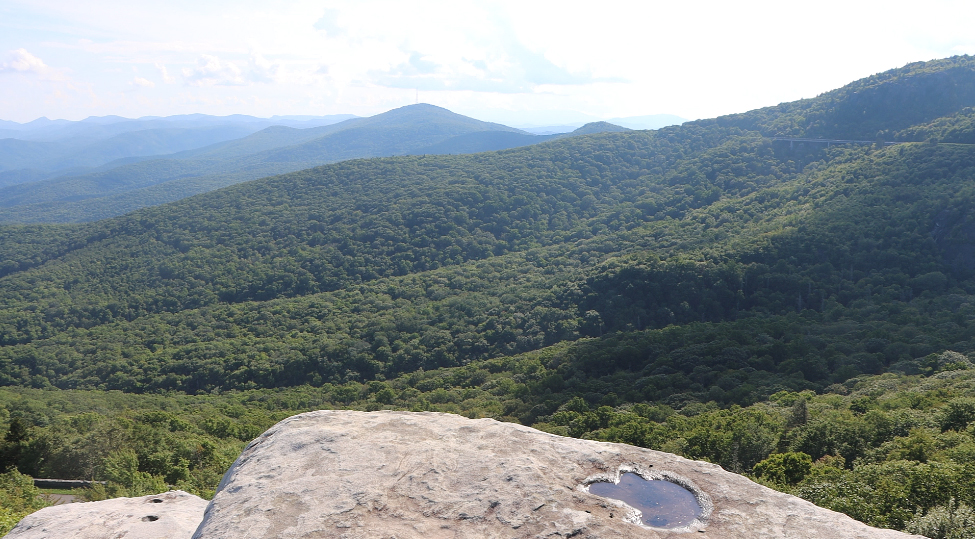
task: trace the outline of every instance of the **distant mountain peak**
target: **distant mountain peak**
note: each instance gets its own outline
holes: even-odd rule
[[[475,130],[506,131],[522,133],[526,132],[505,125],[479,120],[454,112],[442,107],[425,103],[417,103],[396,108],[380,114],[363,119],[359,126],[387,124],[391,122],[398,122],[402,121],[414,123],[420,121],[433,121],[440,123],[446,121],[465,126],[465,130]]]
[[[630,129],[607,122],[602,121],[588,123],[570,133],[569,136],[581,135],[608,132],[617,132],[630,131]]]

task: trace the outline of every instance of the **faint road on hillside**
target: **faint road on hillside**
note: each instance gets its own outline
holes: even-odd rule
[[[825,144],[829,146],[833,144],[859,144],[870,145],[875,144],[879,141],[861,140],[827,139],[807,138],[772,137],[768,137],[774,141],[786,141],[790,142],[790,148],[794,148],[794,143],[812,143]],[[901,144],[905,142],[888,142],[884,141],[883,144],[887,146],[892,145]]]

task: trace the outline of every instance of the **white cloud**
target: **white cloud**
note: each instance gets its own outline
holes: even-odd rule
[[[547,53],[544,46],[529,47],[523,38],[514,29],[506,16],[488,5],[470,14],[451,6],[452,13],[447,13],[449,20],[411,21],[428,27],[415,29],[414,33],[397,36],[403,43],[399,48],[400,60],[392,65],[370,70],[366,76],[374,83],[391,88],[416,88],[430,90],[502,93],[529,93],[537,91],[541,86],[576,86],[589,85],[599,82],[621,82],[621,77],[593,77],[589,66],[567,66],[568,62],[555,62]],[[392,41],[384,35],[375,35],[371,39]],[[400,14],[405,19],[415,16],[408,10]]]
[[[170,75],[166,66],[158,62],[154,64],[155,68],[159,71],[164,83],[168,84],[172,84],[176,82],[176,79]]]
[[[257,82],[271,83],[276,81],[278,77],[281,68],[280,64],[270,62],[259,54],[253,54],[248,61],[248,71],[246,75],[250,81]]]
[[[216,85],[227,86],[244,85],[245,81],[240,68],[232,62],[223,61],[218,57],[204,54],[200,55],[194,68],[185,68],[181,71],[187,84],[198,86],[211,86]]]
[[[437,59],[432,55],[426,55],[416,51],[411,52],[407,60],[390,69],[373,71],[369,75],[376,84],[393,88],[417,88],[429,90],[468,90],[480,92],[517,93],[532,92],[543,86],[587,85],[598,82],[622,82],[620,78],[595,78],[585,72],[572,72],[551,62],[543,54],[529,50],[516,40],[511,40],[501,44],[490,53],[491,58],[470,59],[462,57],[450,57]]]
[[[345,28],[338,24],[339,11],[334,9],[326,9],[323,16],[319,19],[316,22],[313,26],[315,29],[325,31],[328,36],[333,37],[345,34]]]
[[[877,9],[874,2],[823,0],[819,10],[759,0],[738,3],[715,0],[685,2],[605,0],[597,4],[575,0],[423,0],[291,0],[274,4],[261,0],[153,3],[112,0],[4,0],[0,9],[0,117],[63,116],[77,118],[101,114],[160,115],[191,112],[273,114],[375,113],[412,102],[418,87],[420,99],[481,118],[502,119],[542,111],[566,111],[604,118],[668,112],[695,119],[812,96],[865,76],[912,61],[975,52],[971,21],[975,19],[975,3],[970,0],[930,0],[924,10]],[[152,92],[132,91],[130,100],[60,101],[52,92],[69,93],[68,82],[108,93],[143,89],[132,80],[136,73],[157,84]],[[795,61],[796,48],[767,44],[784,43],[796,36],[815,44],[817,54]]]
[[[0,64],[0,73],[36,73],[40,74],[48,71],[48,66],[39,58],[30,53],[25,48],[22,48],[9,52],[8,59],[4,63]]]
[[[248,58],[246,68],[241,68],[235,62],[224,60],[216,56],[203,54],[199,56],[195,68],[182,68],[182,73],[185,83],[196,86],[242,86],[254,83],[273,83],[277,81],[281,73],[281,65],[271,61],[259,54],[253,54]],[[164,66],[157,64],[165,79],[168,75]]]
[[[155,87],[155,83],[151,81],[141,77],[136,76],[132,81],[133,85],[141,87],[151,88]]]

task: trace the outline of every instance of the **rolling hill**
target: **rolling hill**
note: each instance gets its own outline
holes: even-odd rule
[[[556,138],[623,129],[604,122],[586,125],[571,133],[553,136],[535,136],[508,127],[475,120],[430,105],[415,105],[368,118],[352,119],[322,127],[299,129],[278,126],[266,128],[249,136],[158,158],[121,159],[82,176],[67,176],[0,188],[0,223],[85,222],[116,216],[144,207],[161,204],[249,180],[351,158],[391,155],[455,154],[491,151],[539,143]]]
[[[856,312],[862,302],[898,303],[965,287],[971,268],[963,254],[968,248],[965,177],[971,173],[972,147],[947,145],[855,146],[792,151],[758,134],[733,127],[692,125],[651,132],[621,132],[572,137],[492,154],[355,160],[249,183],[111,220],[75,227],[8,228],[4,241],[2,336],[12,384],[39,376],[16,359],[50,357],[54,385],[195,390],[217,387],[279,386],[309,379],[341,381],[348,376],[389,376],[420,367],[445,367],[579,338],[693,323],[736,323],[739,319]],[[108,378],[103,361],[88,363],[86,349],[115,332],[132,337],[146,331],[172,335],[185,316],[221,319],[219,325],[236,328],[270,300],[306,318],[310,300],[331,304],[355,290],[387,306],[369,315],[367,309],[324,308],[333,331],[301,331],[291,344],[269,326],[270,345],[284,355],[268,355],[267,374],[240,358],[250,356],[247,332],[213,339],[204,347],[195,336],[182,345],[119,344]],[[821,388],[863,372],[878,372],[896,364],[909,371],[914,360],[943,346],[967,350],[968,329],[931,331],[924,344],[887,337],[878,351],[840,353],[804,347],[803,359],[790,357],[787,333],[771,339],[785,348],[768,356],[743,356],[773,388],[785,374],[802,374],[795,387]],[[401,288],[427,290],[457,272],[486,272],[480,294],[422,292],[389,292]],[[377,330],[374,325],[415,317],[428,300],[442,322],[406,329]],[[330,340],[365,343],[362,354],[310,352]],[[525,275],[513,283],[494,275],[496,265]],[[766,392],[757,382],[734,399],[756,399]],[[232,368],[200,355],[225,346],[215,357],[235,358]],[[381,333],[389,350],[382,360],[375,357]],[[687,375],[701,363],[691,362],[676,370]],[[491,299],[507,295],[513,312]],[[394,308],[400,293],[414,299]],[[70,351],[71,362],[53,358]]]
[[[813,98],[692,123],[733,126],[756,131],[766,136],[780,136],[846,139],[875,140],[879,137],[894,141],[894,135],[913,126],[925,124],[939,118],[952,115],[967,107],[975,106],[975,60],[969,56],[956,56],[950,58],[925,62],[917,62],[863,79]]]
[[[89,118],[76,122],[60,120],[52,121],[42,118],[26,124],[6,122],[0,128],[0,173],[6,172],[3,182],[9,184],[19,177],[24,178],[35,177],[40,179],[66,175],[76,175],[118,160],[174,153],[212,145],[222,141],[237,139],[271,126],[309,128],[333,124],[354,117],[345,115],[299,119],[280,117],[265,119],[239,115],[220,117],[195,114],[157,118],[151,117],[132,119],[110,116]]]
[[[164,117],[145,117],[132,119],[115,116],[91,117],[78,121],[39,119],[23,124],[0,120],[0,138],[52,142],[76,140],[93,141],[109,139],[125,133],[133,133],[146,130],[169,129],[206,129],[223,126],[250,126],[250,131],[255,132],[268,126],[282,126],[296,128],[308,128],[329,125],[356,117],[352,115],[309,116],[274,116],[270,118],[260,118],[244,115],[214,116],[202,114],[187,114]]]
[[[156,158],[119,163],[82,176],[65,176],[0,188],[0,221],[15,223],[89,221],[121,214],[143,207],[163,203],[240,182],[352,158],[423,153],[451,153],[495,150],[547,140],[498,124],[483,122],[452,113],[441,108],[423,104],[405,107],[372,117],[352,119],[326,126],[304,129],[269,127],[249,136]]]
[[[602,130],[489,153],[352,159],[244,183],[105,220],[75,225],[0,226],[0,384],[11,387],[9,399],[55,399],[27,387],[106,400],[104,389],[136,394],[171,392],[167,402],[209,405],[206,417],[174,411],[164,417],[140,411],[130,423],[164,436],[184,430],[200,437],[247,439],[273,410],[318,406],[434,410],[519,421],[558,434],[632,443],[710,460],[876,525],[905,529],[971,503],[975,410],[971,380],[975,350],[975,145],[963,143],[970,126],[975,59],[959,57],[894,69],[809,100],[654,131]],[[381,124],[371,119],[304,142],[264,150],[249,164],[296,162],[314,154],[344,155]],[[416,134],[417,147],[475,145],[482,132],[503,141],[520,133],[488,128],[438,111]],[[191,457],[199,464],[198,485],[218,477],[218,465],[174,446],[164,459],[148,452],[135,458],[141,471],[189,482]],[[790,144],[786,136],[876,139],[902,143]],[[412,151],[394,129],[371,144]],[[82,439],[70,416],[56,428]],[[400,108],[397,118],[424,111]],[[17,404],[39,418],[41,410]],[[794,477],[783,470],[797,461]]]

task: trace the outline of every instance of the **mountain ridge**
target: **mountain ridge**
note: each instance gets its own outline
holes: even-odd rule
[[[971,470],[975,459],[975,262],[975,145],[956,143],[972,131],[964,81],[975,78],[970,57],[903,67],[806,101],[650,131],[625,130],[556,138],[534,145],[466,155],[413,155],[352,159],[244,183],[97,222],[72,225],[0,225],[0,386],[10,432],[0,454],[25,471],[69,470],[63,463],[84,458],[86,471],[110,481],[97,495],[133,495],[139,486],[130,477],[212,493],[238,448],[289,411],[336,408],[438,411],[523,423],[552,434],[626,443],[705,460],[873,525],[928,534],[933,529],[968,529],[959,521],[975,504]],[[772,138],[781,134],[876,139],[874,144],[792,144]],[[912,113],[898,107],[927,97],[935,102]],[[108,432],[118,432],[122,451],[104,444]],[[848,111],[872,111],[862,125]],[[887,146],[887,137],[922,139]],[[84,411],[109,409],[112,419]]]
[[[154,203],[167,202],[184,195],[192,195],[217,187],[345,159],[395,154],[460,153],[490,151],[543,142],[552,138],[535,136],[509,127],[464,117],[439,107],[422,104],[408,106],[369,118],[355,118],[327,126],[301,130],[284,127],[269,127],[245,137],[181,152],[162,158],[145,158],[84,176],[57,178],[0,188],[0,208],[0,221],[31,222],[58,220],[90,220],[112,216]],[[609,129],[610,123],[600,127],[589,127],[594,132]],[[167,183],[165,188],[152,188]]]
[[[864,78],[816,97],[706,120],[696,120],[691,124],[734,126],[759,132],[766,136],[789,136],[818,138],[875,140],[878,136],[889,138],[896,132],[917,124],[921,124],[975,105],[975,57],[964,55],[926,62],[916,62]]]

